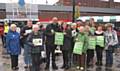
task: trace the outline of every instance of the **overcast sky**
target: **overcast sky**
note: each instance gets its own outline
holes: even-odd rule
[[[52,5],[58,1],[60,0],[25,0],[26,3],[31,3],[32,2],[34,4],[46,4],[46,1],[48,1],[48,4],[51,5]],[[9,3],[13,2],[17,3],[19,1],[17,0],[0,0],[0,3]],[[116,2],[120,2],[120,0],[113,0]],[[101,0],[104,1],[110,1],[108,0]]]

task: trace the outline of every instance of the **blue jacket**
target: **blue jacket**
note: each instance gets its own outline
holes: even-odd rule
[[[19,55],[21,53],[20,42],[20,34],[18,32],[14,32],[10,30],[9,31],[6,37],[6,47],[9,54],[14,55]]]

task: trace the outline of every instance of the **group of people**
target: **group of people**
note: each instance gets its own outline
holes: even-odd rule
[[[64,22],[58,23],[58,19],[57,17],[53,17],[52,19],[52,23],[48,24],[47,25],[45,29],[43,29],[43,28],[39,22],[33,25],[31,20],[28,20],[26,26],[22,27],[20,32],[19,34],[16,30],[17,26],[15,24],[11,24],[8,32],[6,35],[6,49],[9,54],[10,54],[11,58],[11,67],[14,71],[15,70],[19,69],[18,64],[18,58],[21,53],[21,47],[23,47],[24,51],[24,56],[25,68],[33,67],[32,68],[32,70],[35,71],[39,71],[40,69],[40,65],[42,62],[41,57],[42,59],[42,51],[45,51],[46,53],[46,65],[45,69],[47,69],[47,71],[50,67],[50,63],[52,63],[52,68],[56,70],[58,69],[58,68],[55,61],[56,61],[56,57],[55,53],[56,47],[59,46],[61,51],[62,51],[63,61],[62,69],[69,69],[71,66],[71,64],[75,65],[77,69],[84,70],[89,67],[94,66],[94,61],[95,61],[94,56],[95,58],[95,53],[93,52],[96,52],[96,62],[95,64],[98,66],[102,66],[103,64],[103,59],[102,61],[104,50],[106,51],[106,67],[112,67],[113,63],[113,55],[114,49],[118,43],[117,33],[116,32],[113,28],[112,24],[109,23],[105,25],[101,24],[95,24],[94,20],[92,17],[89,22],[82,23],[84,22],[80,21],[79,21],[75,23],[68,23]],[[61,41],[58,41],[63,43],[59,45],[56,43],[55,44],[56,38],[55,39],[56,33],[61,33],[63,37],[61,40],[60,37],[56,37]]]

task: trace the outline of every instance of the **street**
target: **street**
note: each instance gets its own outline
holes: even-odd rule
[[[101,67],[97,67],[95,66],[92,68],[87,69],[86,71],[120,71],[120,56],[117,56],[120,55],[120,53],[119,53],[116,55],[114,55],[114,66],[111,68],[105,68],[105,54],[103,59],[104,63],[103,61],[103,66]],[[0,71],[13,71],[9,68],[11,68],[10,63],[10,59],[8,55],[2,55],[2,45],[0,42]],[[25,70],[24,67],[23,55],[22,53],[19,57],[19,70],[17,71],[29,71],[29,69]],[[64,69],[60,69],[60,68],[62,65],[62,56],[58,56],[56,59],[57,67],[58,65],[59,69],[57,70],[54,71],[65,71],[66,70],[62,70]],[[74,71],[78,71],[80,70],[76,70],[75,67],[72,67],[68,70],[67,69],[66,71]],[[44,69],[45,65],[44,62],[41,66],[41,70],[39,71],[46,71]],[[53,71],[50,67],[50,70],[48,71]],[[23,54],[23,51],[22,52]]]

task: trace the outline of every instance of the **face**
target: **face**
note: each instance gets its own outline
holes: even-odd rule
[[[84,33],[84,29],[85,29],[82,25],[79,29],[80,34],[81,33]]]
[[[52,20],[53,23],[58,23],[58,18],[56,17],[55,16]]]
[[[30,20],[27,21],[27,26],[30,27],[32,27],[32,21]]]
[[[99,26],[98,29],[98,31],[102,31],[103,27],[102,29],[102,26]]]
[[[109,27],[107,28],[109,32],[110,31],[112,30],[112,27]]]
[[[67,24],[63,24],[63,28],[66,28],[67,26]]]
[[[90,18],[90,24],[93,24],[94,23],[94,19],[92,18]]]
[[[16,26],[12,26],[11,29],[11,31],[16,31],[17,26],[16,28]]]
[[[85,31],[87,32],[91,29],[90,28],[87,24],[85,27]]]
[[[34,27],[33,30],[33,32],[38,32],[39,31],[39,27]]]
[[[72,29],[76,29],[76,25],[70,26],[72,27]]]

